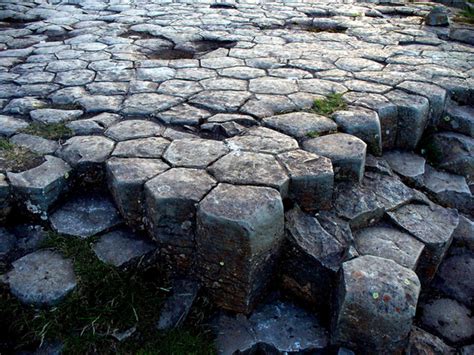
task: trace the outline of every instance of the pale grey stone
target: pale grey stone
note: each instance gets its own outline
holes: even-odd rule
[[[46,124],[55,123],[61,123],[67,121],[71,121],[76,119],[83,115],[83,111],[79,110],[70,110],[48,109],[40,109],[38,110],[34,110],[30,111],[30,116],[32,120],[42,123]]]
[[[256,127],[248,130],[244,135],[228,139],[225,141],[228,147],[233,151],[248,151],[272,154],[277,154],[299,148],[296,140],[288,136],[270,129],[262,127]]]
[[[170,143],[168,140],[161,137],[151,137],[147,138],[141,138],[118,142],[111,156],[130,158],[161,158],[164,152]]]
[[[228,149],[223,142],[211,140],[207,140],[196,138],[191,139],[178,139],[173,141],[168,147],[163,156],[164,159],[174,167],[205,168],[210,164],[218,159],[228,152]]]
[[[74,167],[85,168],[95,164],[100,164],[105,162],[105,161],[110,155],[114,147],[114,142],[111,140],[102,136],[77,136],[69,139],[65,142],[57,152],[58,155]]]
[[[157,136],[161,135],[164,131],[164,127],[156,122],[144,120],[126,120],[117,123],[108,128],[105,132],[106,136],[113,139],[117,141],[122,141],[139,138],[143,138]]]
[[[6,136],[8,137],[25,128],[29,125],[27,122],[21,119],[16,118],[9,116],[4,115],[0,115],[0,135]]]
[[[10,138],[10,142],[19,146],[25,147],[29,150],[37,153],[42,155],[49,154],[53,154],[59,148],[59,144],[55,141],[46,139],[41,137],[23,133],[19,133]]]

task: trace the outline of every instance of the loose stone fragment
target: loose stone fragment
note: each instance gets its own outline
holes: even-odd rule
[[[12,263],[12,270],[7,273],[7,281],[11,291],[21,302],[38,306],[50,306],[58,303],[75,288],[77,284],[71,261],[63,258],[59,253],[48,250],[41,250],[36,252],[29,254]]]
[[[33,207],[39,209],[39,211],[47,211],[48,209],[68,187],[67,184],[67,179],[72,169],[67,163],[60,159],[52,156],[45,156],[46,161],[38,167],[19,173],[8,173],[8,178],[12,187],[12,191]]]
[[[143,224],[142,220],[143,214],[144,195],[143,186],[145,182],[168,169],[168,165],[158,159],[122,158],[112,158],[107,161],[106,166],[109,187],[116,203],[122,215],[128,223],[134,226],[139,227]]]
[[[118,230],[102,235],[96,244],[94,244],[92,248],[97,257],[103,262],[118,267],[127,267],[138,262],[142,262],[143,257],[152,252],[155,248],[152,244],[140,238],[129,230]]]
[[[308,151],[331,159],[333,165],[335,178],[337,180],[348,180],[360,182],[363,178],[365,165],[366,149],[367,145],[363,141],[356,137],[343,133],[339,133],[311,139],[303,142],[303,148]]]
[[[87,195],[72,199],[67,202],[51,215],[50,220],[52,226],[56,232],[63,234],[85,238],[92,236],[118,225],[121,221],[118,212],[110,199],[104,196],[96,195]]]
[[[447,13],[446,8],[445,8],[441,6],[436,6],[426,15],[425,20],[426,25],[431,26],[448,26],[449,24],[449,19]]]
[[[334,175],[330,159],[302,150],[294,150],[286,153],[279,154],[277,158],[287,171],[290,177],[290,182],[289,193],[292,199],[297,202],[302,209],[308,212],[323,209],[329,209],[331,204],[334,180]]]
[[[431,206],[418,204],[409,204],[387,213],[393,222],[414,236],[426,245],[422,256],[420,259],[420,264],[417,272],[424,284],[428,284],[434,276],[451,243],[454,231],[458,224],[458,215],[455,210],[445,209],[436,205]]]
[[[162,157],[174,167],[205,168],[210,164],[218,159],[228,152],[228,149],[223,142],[211,140],[206,140],[197,138],[195,139],[178,139],[173,141],[169,146]]]
[[[427,332],[420,328],[413,326],[410,336],[409,344],[406,353],[409,355],[426,355],[430,354],[437,355],[451,355],[455,354],[455,349],[445,344],[442,340],[435,336]]]
[[[369,352],[380,353],[385,352],[394,353],[402,350],[407,343],[416,309],[420,287],[420,283],[417,276],[412,270],[405,268],[390,260],[368,255],[345,262],[340,273],[339,288],[337,293],[336,308],[334,313],[332,342],[363,352]]]
[[[198,250],[200,270],[199,274],[204,284],[219,306],[226,309],[247,313],[251,310],[263,290],[267,286],[272,273],[275,257],[279,249],[283,237],[284,225],[283,204],[279,193],[275,190],[267,187],[237,186],[225,184],[220,184],[203,199],[199,205],[197,216],[197,232],[196,239]]]

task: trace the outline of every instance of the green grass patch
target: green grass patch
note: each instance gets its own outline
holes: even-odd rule
[[[342,97],[342,94],[336,93],[328,95],[325,99],[316,99],[313,104],[312,111],[318,114],[326,116],[330,116],[335,112],[339,110],[344,110],[347,106]]]
[[[2,320],[0,328],[0,353],[27,348],[33,348],[45,340],[60,340],[65,344],[64,354],[85,354],[89,353],[110,354],[215,354],[209,335],[200,327],[188,324],[177,330],[169,332],[158,332],[155,327],[168,284],[157,268],[151,267],[146,270],[132,271],[121,271],[98,260],[90,247],[95,239],[84,240],[51,233],[44,245],[58,250],[66,257],[72,259],[79,286],[56,307],[38,310],[22,305],[5,289],[0,289],[0,316]],[[129,338],[120,342],[111,335],[115,332],[122,332],[136,326],[136,332]],[[9,343],[11,349],[2,349],[2,344]]]
[[[316,138],[320,136],[320,133],[315,131],[311,131],[307,133],[306,136],[310,138]]]
[[[19,172],[27,170],[35,167],[39,165],[43,162],[43,157],[33,152],[28,149],[12,143],[6,138],[0,138],[0,171],[4,171]]]
[[[47,124],[35,122],[30,125],[21,131],[24,133],[42,137],[47,139],[54,140],[60,140],[69,138],[73,135],[73,131],[69,128],[63,123],[53,123]]]
[[[456,19],[456,21],[470,24],[474,24],[474,8],[467,8],[465,9],[460,11],[458,16],[454,19]],[[472,2],[471,0],[470,2],[474,4],[473,0]]]

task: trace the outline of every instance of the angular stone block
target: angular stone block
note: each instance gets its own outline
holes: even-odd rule
[[[388,163],[393,170],[409,183],[416,184],[420,184],[422,180],[423,176],[425,172],[425,166],[426,160],[422,157],[410,152],[394,151],[396,150],[385,153],[383,157]]]
[[[407,344],[415,313],[420,289],[420,283],[416,274],[411,270],[403,267],[391,260],[367,255],[348,261],[343,264],[340,276],[333,322],[332,343],[345,346],[363,353],[397,353],[402,351]]]
[[[288,136],[273,130],[263,127],[249,129],[244,135],[225,140],[230,150],[241,151],[248,151],[272,154],[277,154],[298,148],[298,142],[294,139]]]
[[[228,152],[228,149],[223,142],[212,140],[206,140],[197,138],[195,139],[178,139],[173,141],[169,146],[162,157],[174,167],[199,168],[205,168],[210,164],[218,159]]]
[[[124,141],[117,143],[116,147],[113,152],[112,156],[128,158],[161,158],[164,152],[170,143],[168,140],[161,137],[150,137],[148,138],[142,138]]]
[[[142,120],[126,120],[115,124],[106,130],[105,133],[106,136],[117,141],[123,141],[133,139],[151,137],[161,135],[164,131],[164,127],[161,125],[152,121]]]
[[[200,270],[199,274],[203,282],[218,305],[223,308],[244,313],[248,313],[252,308],[271,278],[275,257],[278,252],[284,233],[284,223],[283,204],[280,195],[277,190],[265,187],[245,186],[235,186],[221,183],[203,199],[199,205],[197,215],[197,229],[196,240],[197,244]]]
[[[110,155],[114,147],[114,142],[111,140],[102,136],[76,136],[67,140],[62,147],[58,150],[57,155],[66,161],[72,166],[81,170],[85,170],[93,166],[101,165]]]

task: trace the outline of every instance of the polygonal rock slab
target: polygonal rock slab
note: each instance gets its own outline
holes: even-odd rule
[[[424,284],[430,282],[436,273],[437,269],[451,243],[454,231],[458,224],[458,214],[456,210],[446,209],[435,205],[429,206],[427,205],[409,204],[387,213],[394,223],[410,233],[425,244],[425,250],[420,260],[420,264],[417,272]]]
[[[337,125],[329,118],[315,114],[304,112],[296,112],[269,117],[263,119],[263,124],[268,127],[298,139],[304,139],[315,135],[319,135],[337,130]]]
[[[415,314],[420,288],[420,283],[416,274],[411,270],[403,267],[391,260],[367,255],[345,262],[341,270],[333,323],[333,343],[342,345],[363,352],[384,353],[395,353],[402,350],[406,345]]]
[[[361,181],[364,174],[366,151],[367,145],[357,137],[343,133],[338,133],[307,140],[303,144],[303,148],[308,151],[331,159],[336,180],[344,180]]]
[[[210,164],[218,159],[228,152],[228,149],[223,142],[198,138],[194,139],[182,139],[174,140],[169,146],[162,157],[174,167],[201,168],[205,168]]]
[[[118,267],[126,267],[136,262],[155,249],[154,245],[140,238],[133,233],[127,230],[118,230],[102,235],[96,244],[94,244],[92,248],[97,257],[103,262]]]
[[[112,156],[128,158],[161,158],[164,152],[170,143],[168,140],[161,137],[150,137],[118,142],[112,154]]]
[[[58,149],[59,145],[57,141],[50,140],[34,135],[19,133],[10,138],[10,142],[19,146],[23,146],[29,150],[37,153],[41,155],[50,154],[54,154],[57,149]]]
[[[194,107],[190,105],[186,104],[181,104],[183,105],[176,106],[167,111],[156,114],[156,117],[166,124],[181,125],[199,125],[203,120],[211,115],[208,111]]]
[[[274,264],[274,257],[280,246],[284,231],[284,224],[283,205],[280,194],[274,189],[264,187],[242,186],[235,186],[221,183],[203,199],[199,205],[197,215],[197,230],[196,239],[198,250],[200,273],[203,282],[219,306],[226,309],[247,313],[251,310],[261,292],[268,284]]]
[[[109,187],[116,203],[123,217],[131,224],[138,227],[142,224],[144,197],[144,193],[143,186],[145,182],[168,169],[168,165],[158,159],[122,158],[112,158],[107,161],[106,166]]]
[[[57,154],[71,165],[80,169],[84,169],[92,165],[101,164],[108,158],[112,151],[115,143],[111,140],[102,136],[76,136],[67,140],[62,147],[58,150]]]
[[[180,103],[182,99],[175,97],[167,95],[163,95],[154,93],[140,93],[129,96],[124,102],[122,112],[127,115],[150,115],[154,113],[159,111],[163,111],[172,107]]]
[[[26,121],[16,118],[9,116],[4,115],[0,115],[0,135],[9,137],[10,136],[14,134],[20,130],[25,128],[28,127],[28,123]]]
[[[30,111],[30,115],[32,120],[46,124],[54,123],[58,123],[75,120],[75,119],[80,117],[84,112],[81,110],[70,110],[48,109],[41,109],[37,110]]]
[[[338,111],[332,115],[332,119],[336,122],[342,132],[358,137],[367,144],[369,151],[373,154],[378,156],[382,154],[382,140],[381,127],[378,115],[375,111],[362,108],[351,108],[351,110],[343,111]]]
[[[164,173],[157,176],[145,184],[146,204],[146,211],[152,237],[161,244],[164,256],[169,257],[166,261],[176,269],[183,270],[189,267],[190,257],[195,246],[194,239],[196,204],[215,186],[216,182],[212,177],[203,170],[182,168],[173,168]]]
[[[29,200],[32,205],[36,206],[41,210],[47,210],[67,188],[67,179],[72,169],[67,163],[60,159],[52,156],[45,156],[46,161],[39,166],[24,172],[18,173],[14,173],[8,172],[7,175],[14,193],[20,194],[25,200]]]
[[[127,121],[122,121],[110,127],[105,133],[106,136],[113,139],[117,141],[122,141],[139,138],[143,138],[161,135],[164,131],[164,127],[161,125],[155,122],[144,120],[125,120]]]
[[[410,269],[415,270],[422,252],[424,248],[424,244],[408,234],[391,227],[381,225],[358,230],[355,234],[356,248],[361,255],[371,255],[393,260],[402,266]]]
[[[251,93],[246,91],[221,91],[217,90],[215,91],[204,91],[196,95],[190,99],[190,103],[193,103],[211,110],[221,112],[235,112],[251,97]]]
[[[393,150],[384,154],[383,158],[387,161],[390,166],[396,173],[400,175],[409,182],[414,183],[420,183],[423,175],[425,172],[425,166],[426,160],[422,157],[411,152],[397,151]]]
[[[104,112],[93,117],[85,119],[82,119],[70,122],[65,125],[73,131],[75,135],[84,135],[101,134],[110,126],[121,119],[120,115]]]
[[[59,254],[50,250],[41,250],[24,256],[12,263],[12,270],[7,273],[7,281],[11,291],[21,302],[38,306],[50,305],[54,305],[58,303],[69,293],[75,288],[77,284],[71,261],[64,258]]]
[[[277,158],[287,171],[290,177],[290,183],[289,192],[292,199],[305,211],[312,211],[330,208],[331,204],[334,179],[334,175],[331,161],[327,158],[302,150],[294,150],[285,153],[279,154]]]
[[[243,136],[234,137],[226,140],[227,145],[231,150],[238,151],[248,151],[272,154],[277,154],[298,148],[298,142],[294,139],[286,135],[270,129],[262,127],[249,129]]]
[[[279,190],[284,198],[288,192],[289,179],[287,173],[277,161],[274,156],[267,154],[248,152],[231,152],[218,160],[207,169],[219,182],[243,185],[260,185],[272,187]]]
[[[67,202],[51,215],[50,220],[52,226],[56,232],[63,234],[85,238],[92,236],[115,226],[121,222],[120,217],[112,201],[108,198],[104,196],[92,195],[86,195],[71,200]]]

